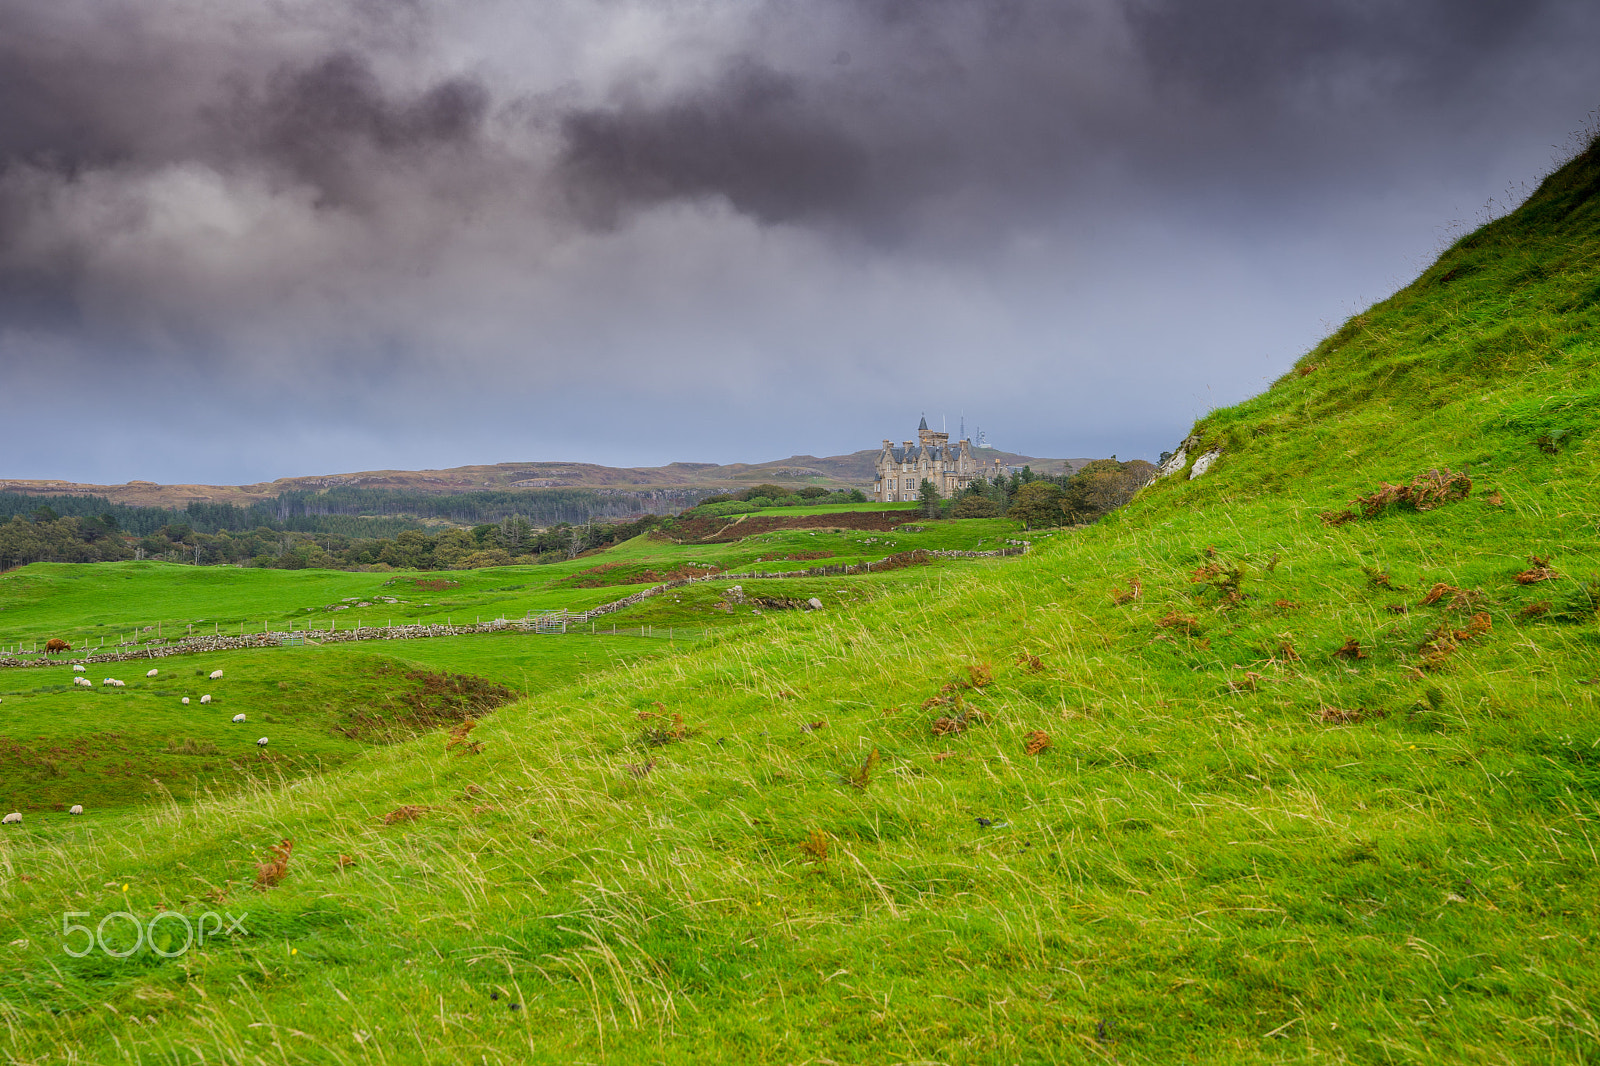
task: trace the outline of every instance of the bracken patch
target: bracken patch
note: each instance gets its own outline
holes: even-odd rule
[[[1393,506],[1405,506],[1418,511],[1429,511],[1450,502],[1467,498],[1472,490],[1472,478],[1465,472],[1452,472],[1448,468],[1430,470],[1413,478],[1408,484],[1399,485],[1382,482],[1377,490],[1365,496],[1358,496],[1349,506],[1357,509],[1325,512],[1319,516],[1326,526],[1338,526],[1359,518],[1374,518]]]
[[[269,861],[257,864],[257,870],[255,887],[259,890],[264,891],[281,883],[287,873],[293,846],[292,840],[285,838],[269,849],[273,856]]]
[[[1549,564],[1549,559],[1536,556],[1530,556],[1530,568],[1518,574],[1515,579],[1519,584],[1526,585],[1537,583],[1553,579],[1560,576]]]

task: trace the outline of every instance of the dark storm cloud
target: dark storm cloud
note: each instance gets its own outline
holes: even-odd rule
[[[871,234],[928,200],[956,199],[990,223],[1031,225],[1039,212],[1056,209],[1113,165],[1119,180],[1163,188],[1223,170],[1242,185],[1275,186],[1306,168],[1357,169],[1378,155],[1415,148],[1419,118],[1454,128],[1480,98],[1566,34],[1593,41],[1600,14],[1592,5],[1532,0],[1430,0],[1382,5],[1356,0],[1285,4],[1276,0],[1130,0],[1124,3],[881,1],[824,5],[840,16],[833,62],[818,62],[829,49],[778,51],[770,60],[738,55],[722,73],[661,100],[637,99],[569,112],[562,121],[565,142],[556,172],[585,218],[610,226],[627,207],[717,196],[761,222],[845,220]],[[1355,153],[1347,135],[1353,125],[1366,131]]]
[[[860,209],[866,189],[868,148],[848,134],[818,102],[806,99],[798,80],[744,57],[708,88],[656,107],[636,101],[611,110],[574,111],[561,118],[565,145],[557,170],[576,212],[593,225],[614,226],[622,207],[713,195],[724,195],[735,209],[767,222],[803,221],[810,215]]]
[[[221,190],[244,187],[258,199],[294,191],[312,212],[349,211],[369,215],[361,240],[401,238],[411,229],[402,216],[418,199],[448,213],[485,150],[478,142],[489,106],[488,90],[468,77],[444,77],[411,90],[382,85],[367,56],[324,42],[251,41],[234,34],[201,34],[197,41],[134,4],[85,15],[13,4],[0,11],[0,325],[94,329],[83,306],[91,297],[103,312],[121,303],[146,303],[153,289],[162,289],[183,316],[182,271],[163,286],[166,263],[154,258],[135,271],[108,262],[107,248],[153,236],[162,186],[183,175],[213,177]],[[215,231],[162,235],[145,250],[178,257],[227,237]],[[177,319],[161,331],[167,342],[214,341],[214,332]],[[241,263],[258,254],[242,242],[233,250]],[[118,332],[127,325],[113,312],[105,327]],[[443,153],[446,166],[428,167],[429,158]]]
[[[260,101],[242,100],[221,120],[228,128],[258,131],[261,159],[281,166],[319,190],[321,203],[343,206],[360,203],[371,172],[400,158],[446,145],[471,152],[489,106],[487,89],[468,78],[451,78],[430,87],[413,99],[396,99],[384,92],[365,57],[346,52],[330,55],[305,68],[285,67],[274,73]]]
[[[749,425],[850,426],[837,447],[853,447],[862,421],[931,387],[1012,415],[1009,445],[1079,454],[1172,437],[1197,406],[1236,399],[1357,302],[1383,296],[1427,249],[1433,226],[1549,162],[1547,145],[1600,100],[1600,5],[1580,0],[809,0],[549,0],[545,3],[346,0],[16,0],[0,4],[0,406],[7,452],[62,379],[99,382],[109,394],[96,423],[127,426],[120,402],[179,382],[229,415],[255,476],[285,471],[255,456],[291,405],[324,442],[393,440],[388,411],[424,405],[439,436],[494,442],[528,410],[580,412],[606,397],[605,457],[686,458],[701,425],[707,458],[753,458],[744,442],[714,435],[733,409],[776,413]],[[1155,381],[1134,414],[1070,398],[1072,388],[1103,396],[1129,373]],[[574,414],[550,438],[597,447]],[[826,451],[798,430],[762,450]],[[1059,442],[1061,409],[1097,443]],[[489,384],[503,413],[492,428],[477,406]],[[682,414],[668,426],[652,422],[666,395]],[[330,452],[315,467],[353,466]]]

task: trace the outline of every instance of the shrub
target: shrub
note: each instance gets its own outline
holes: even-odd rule
[[[996,517],[999,513],[999,507],[991,500],[981,495],[965,495],[955,502],[952,512],[952,517],[958,519],[985,518]]]

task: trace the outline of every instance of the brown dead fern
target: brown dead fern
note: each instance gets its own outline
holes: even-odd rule
[[[1350,661],[1368,658],[1368,654],[1361,646],[1359,640],[1352,638],[1348,638],[1340,648],[1333,652],[1334,656]]]
[[[281,883],[287,873],[293,846],[292,840],[285,838],[269,849],[273,856],[269,861],[257,864],[257,871],[255,887],[260,891],[264,891]]]
[[[1359,708],[1353,709],[1344,709],[1331,706],[1323,706],[1316,717],[1325,724],[1340,725],[1346,725],[1358,723],[1366,717],[1365,711]]]
[[[413,805],[403,805],[384,815],[383,821],[385,825],[391,825],[412,822],[428,811],[428,807]]]
[[[1119,586],[1114,586],[1110,594],[1115,606],[1122,606],[1142,598],[1142,582],[1135,578],[1128,581],[1129,588],[1125,590]]]
[[[1040,754],[1051,746],[1051,738],[1048,733],[1041,730],[1036,730],[1027,734],[1026,739],[1025,754],[1032,756]]]
[[[1188,636],[1193,636],[1198,630],[1198,619],[1193,616],[1184,615],[1176,610],[1172,610],[1156,622],[1157,627],[1178,630]]]
[[[801,851],[808,855],[811,861],[819,863],[826,862],[829,854],[830,838],[825,832],[819,829],[811,829],[807,839],[800,844]]]
[[[1450,502],[1467,498],[1472,491],[1472,480],[1466,472],[1453,472],[1447,468],[1430,470],[1413,478],[1409,484],[1399,485],[1382,482],[1377,490],[1364,496],[1357,496],[1349,506],[1357,510],[1323,512],[1320,516],[1325,525],[1338,526],[1359,518],[1375,518],[1391,506],[1402,505],[1418,511],[1429,511]]]
[[[1553,579],[1560,576],[1549,564],[1549,559],[1536,556],[1530,556],[1530,568],[1518,574],[1515,578],[1519,584],[1526,585],[1537,583]]]
[[[482,754],[482,744],[469,739],[469,735],[479,724],[477,720],[468,718],[450,730],[445,746],[446,751],[459,748],[467,754]]]
[[[668,724],[657,727],[643,729],[637,741],[645,747],[660,747],[686,740],[697,734],[698,730],[686,725],[680,714],[641,712],[637,715],[642,722],[654,718],[667,720]]]
[[[1444,600],[1446,608],[1461,610],[1473,610],[1483,594],[1476,590],[1466,590],[1441,582],[1435,584],[1419,603],[1419,606],[1432,606]]]

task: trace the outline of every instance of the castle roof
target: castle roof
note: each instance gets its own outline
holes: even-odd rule
[[[924,414],[921,420],[918,428],[919,432],[928,430],[929,428]]]

